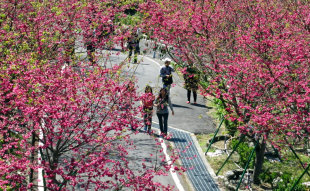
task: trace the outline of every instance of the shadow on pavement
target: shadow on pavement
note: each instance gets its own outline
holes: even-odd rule
[[[179,142],[179,143],[182,142],[186,142],[186,139],[175,138],[171,137],[173,138],[166,139],[164,140],[176,143]],[[158,134],[153,133],[152,136],[154,136],[156,138],[163,138]]]
[[[190,104],[197,107],[198,107],[210,109],[212,109],[212,107],[208,107],[205,105],[200,104],[196,103],[197,104]]]
[[[175,138],[169,138],[171,139],[167,139],[167,141],[174,142],[174,143],[177,142],[186,142],[186,140],[185,139]]]
[[[172,103],[173,107],[183,108],[192,109],[192,108],[186,106],[174,104],[173,105]]]
[[[102,46],[102,50],[116,51],[122,52],[121,51],[123,50],[119,48],[117,48],[103,47]]]

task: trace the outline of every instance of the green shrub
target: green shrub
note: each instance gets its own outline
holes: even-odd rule
[[[294,184],[297,180],[297,178],[294,178],[292,173],[284,171],[281,176],[281,173],[279,172],[272,172],[271,173],[270,168],[269,168],[262,173],[261,173],[259,177],[263,182],[271,184],[272,190],[279,191],[288,191],[292,188]],[[296,186],[295,185],[294,191],[306,191],[306,187],[304,186],[299,182]],[[279,177],[280,179],[280,180],[277,185],[274,185],[274,180]]]
[[[223,104],[222,100],[215,98],[214,101],[216,109],[217,116],[219,116],[219,119],[221,115],[225,115],[228,114],[225,107],[224,102]],[[224,119],[224,121],[225,127],[228,132],[231,136],[235,136],[234,135],[237,131],[237,125],[236,123],[226,119]]]
[[[279,182],[276,189],[274,190],[279,191],[288,191],[292,188],[294,184],[297,180],[297,178],[294,178],[292,174],[287,172],[284,172],[281,176],[282,181]],[[294,191],[306,191],[306,187],[304,186],[299,182],[296,186],[295,185]]]
[[[259,175],[260,180],[261,180],[266,183],[269,183],[271,186],[273,190],[276,185],[272,185],[274,184],[274,180],[281,175],[280,174],[279,172],[271,172],[269,167],[268,169],[264,171],[264,172]]]
[[[236,150],[236,151],[240,157],[238,163],[242,168],[245,168],[246,164],[248,160],[249,155],[250,157],[251,151],[254,149],[251,147],[249,147],[248,143],[244,142],[241,142]],[[256,155],[254,151],[254,155],[253,155],[249,165],[248,168],[254,168],[255,155]],[[231,143],[231,147],[233,148],[238,144],[239,140],[235,139],[233,139]]]

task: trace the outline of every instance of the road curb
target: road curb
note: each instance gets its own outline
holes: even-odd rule
[[[218,187],[221,191],[226,191],[224,190],[223,189],[222,187],[221,189],[219,182],[218,182],[219,180],[218,175],[217,177],[213,169],[207,160],[203,151],[199,144],[199,143],[195,135],[196,134],[190,133],[191,136],[195,145],[195,146],[197,149],[201,158],[202,158],[202,160],[205,166],[216,183]]]
[[[186,183],[190,190],[191,191],[195,191],[195,189],[192,183],[189,178],[187,173],[186,172],[185,170],[184,176],[184,180]],[[179,158],[177,162],[178,164],[179,162],[180,166],[183,166],[183,164],[181,160]],[[172,142],[173,143],[170,143],[174,149],[177,149],[176,145]]]
[[[189,169],[183,174],[185,175],[183,179],[188,186],[188,190],[197,190],[201,191],[210,190],[224,190],[219,187],[218,178],[215,174],[213,170],[207,160],[202,150],[194,133],[184,130],[170,126],[168,125],[169,133],[172,133],[172,139],[175,138],[176,142],[170,142],[173,148],[179,149],[183,152],[180,153],[180,161],[179,159],[181,165]],[[154,64],[155,64],[159,67],[161,67],[163,63],[159,60],[152,58],[146,55],[142,58]],[[154,120],[153,123],[158,124]],[[187,151],[186,153],[182,150]]]

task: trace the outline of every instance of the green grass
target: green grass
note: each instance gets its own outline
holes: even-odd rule
[[[207,148],[206,144],[208,140],[212,138],[214,134],[196,134],[196,137],[202,150],[204,151],[202,152],[206,152]],[[211,147],[210,151],[208,152],[213,152],[216,150]],[[213,151],[211,150],[212,148],[213,150]]]
[[[294,175],[295,178],[297,178],[302,174],[304,170],[300,163],[299,162],[295,157],[292,152],[286,151],[288,152],[282,152],[282,162],[273,162],[265,161],[264,165],[264,169],[268,169],[272,172],[286,172]],[[310,162],[310,157],[305,155],[301,153],[297,153],[301,160],[304,164],[309,164]],[[310,181],[310,177],[307,173],[303,176],[302,181],[302,182],[306,182]],[[310,171],[308,171],[309,173],[310,175]]]
[[[207,156],[206,158],[211,166],[215,173],[217,173],[217,172],[224,162],[226,160],[227,156],[226,154],[215,157],[209,157]],[[227,171],[236,169],[238,167],[234,164],[233,160],[234,161],[236,156],[233,156],[224,166],[221,170],[218,175],[224,175]]]

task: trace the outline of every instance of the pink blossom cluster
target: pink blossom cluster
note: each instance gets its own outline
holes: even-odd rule
[[[310,58],[310,30],[309,15],[310,5],[305,1],[279,1],[275,0],[245,1],[189,1],[185,0],[175,1],[164,0],[159,3],[153,2],[147,2],[140,6],[141,10],[146,16],[144,24],[146,28],[152,29],[148,33],[153,37],[173,46],[177,50],[174,56],[176,61],[182,65],[193,65],[198,68],[204,77],[203,79],[207,87],[200,88],[203,95],[210,95],[220,99],[225,103],[228,114],[225,118],[237,122],[240,132],[250,135],[260,135],[273,144],[280,145],[285,142],[283,138],[287,136],[309,138],[310,128],[310,87],[309,68]]]
[[[17,0],[15,1],[1,1],[0,16],[0,148],[0,189],[27,190],[42,185],[49,190],[71,190],[78,186],[86,190],[92,188],[96,190],[128,188],[134,190],[171,190],[172,186],[164,186],[154,181],[154,176],[165,174],[170,167],[166,165],[162,168],[148,167],[138,172],[133,169],[127,156],[132,145],[130,137],[132,133],[128,133],[131,127],[135,129],[141,126],[141,122],[137,117],[141,109],[133,103],[140,100],[134,86],[134,82],[129,79],[125,79],[121,71],[122,63],[110,67],[104,62],[99,64],[99,58],[95,55],[97,62],[92,64],[85,59],[80,58],[76,50],[90,43],[95,49],[99,49],[108,44],[115,44],[126,37],[128,31],[122,31],[119,26],[114,23],[116,17],[120,18],[125,16],[123,12],[129,5],[118,4],[111,0],[94,1],[60,0],[41,1],[31,0]],[[41,169],[43,178],[38,180]],[[178,156],[173,156],[173,164]]]

